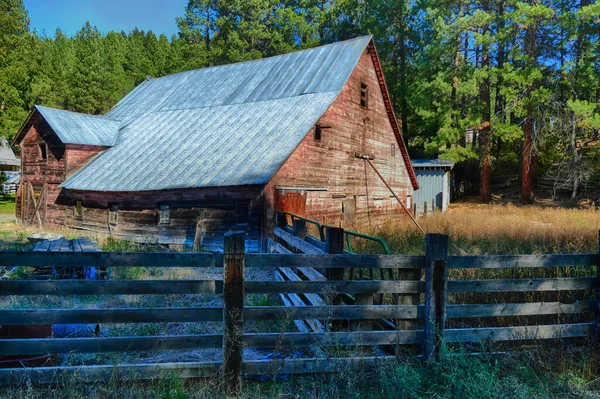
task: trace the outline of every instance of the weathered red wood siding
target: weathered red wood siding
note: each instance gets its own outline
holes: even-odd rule
[[[65,173],[67,178],[69,177],[88,162],[94,157],[101,152],[107,149],[108,147],[68,144],[66,147],[66,169]]]
[[[258,199],[262,187],[243,187],[188,189],[141,192],[99,192],[64,190],[49,210],[46,223],[69,227],[74,229],[91,231],[137,241],[180,244],[192,242],[200,216],[203,214],[202,224],[204,233],[203,245],[220,247],[224,233],[233,230],[246,231],[248,240],[259,240],[261,203]],[[159,224],[159,208],[162,204],[169,206],[170,215],[168,224]],[[109,226],[108,219],[110,205],[118,206],[118,224]],[[81,200],[83,208],[83,217],[75,218],[75,203]]]
[[[318,123],[323,127],[321,141],[316,141],[311,131],[265,188],[267,226],[273,226],[273,212],[278,202],[277,196],[284,194],[275,187],[301,187],[326,188],[328,191],[306,191],[305,216],[318,222],[362,231],[381,226],[388,222],[395,223],[406,217],[401,207],[366,161],[355,158],[355,151],[375,156],[373,163],[405,204],[407,195],[412,195],[413,191],[406,166],[400,152],[386,109],[371,56],[366,50],[346,85],[331,106],[320,119]],[[366,84],[369,92],[368,109],[360,105],[361,83]]]

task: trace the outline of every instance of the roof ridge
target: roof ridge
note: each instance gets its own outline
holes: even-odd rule
[[[79,112],[52,107],[45,106],[37,104],[33,106],[38,109],[41,108],[49,109],[55,111],[59,111],[69,113],[71,114],[84,116],[97,118],[101,118],[101,119],[113,122],[120,122],[119,120],[113,119],[106,117],[103,115],[96,115]]]
[[[175,73],[145,80],[143,83],[162,79],[167,77],[185,74],[202,70],[206,70],[251,63],[272,59],[288,56],[304,52],[312,51],[331,46],[336,46],[348,43],[354,41],[361,40],[367,38],[372,38],[372,35],[369,34],[342,41],[319,45],[319,46],[303,49],[299,49],[290,52],[267,57],[250,60],[236,62],[224,64],[208,66]]]

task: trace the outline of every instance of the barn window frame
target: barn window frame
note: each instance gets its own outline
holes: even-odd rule
[[[117,225],[118,223],[118,205],[110,205],[109,210],[109,223],[112,225]]]
[[[42,161],[47,161],[48,159],[48,149],[46,143],[39,143],[38,146],[38,152],[39,156]]]
[[[75,201],[75,203],[73,207],[74,214],[74,218],[77,220],[82,220],[84,215],[84,210],[83,206],[82,201]]]
[[[360,81],[360,106],[365,109],[369,109],[369,87],[364,81]]]
[[[159,217],[158,224],[161,225],[168,225],[170,222],[170,209],[168,205],[162,205],[160,206],[159,207]]]

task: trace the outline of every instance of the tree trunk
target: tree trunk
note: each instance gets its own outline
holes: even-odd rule
[[[534,88],[533,84],[529,83],[526,94],[526,119],[523,125],[524,143],[522,153],[521,180],[521,201],[524,205],[533,203],[533,144],[534,140],[533,121],[533,112],[532,95]],[[537,58],[537,25],[534,21],[527,28],[525,36],[525,54],[527,58],[527,62],[531,68],[535,66]]]
[[[480,129],[481,135],[480,161],[481,173],[481,179],[480,192],[482,202],[489,202],[491,198],[490,190],[491,168],[490,138],[491,122],[491,109],[489,57],[489,53],[488,44],[483,44],[481,52],[481,56],[482,68],[485,74],[482,84],[480,86],[480,96],[483,104],[482,117],[482,125]],[[483,0],[482,3],[483,12],[488,12],[489,0]],[[483,30],[483,36],[487,33],[488,29],[486,25]]]
[[[398,14],[399,22],[399,29],[400,33],[398,38],[400,66],[399,65],[400,73],[400,104],[402,124],[402,133],[404,137],[408,137],[408,111],[407,98],[406,75],[406,70],[407,66],[406,59],[406,44],[405,31],[406,27],[405,20],[405,1],[401,0],[399,3],[399,16]]]

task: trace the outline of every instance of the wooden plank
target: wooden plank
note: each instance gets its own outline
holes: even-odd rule
[[[244,334],[244,343],[246,347],[257,348],[292,347],[293,348],[300,347],[323,346],[345,346],[378,345],[417,344],[422,342],[422,330],[399,330],[397,331],[379,331],[357,332],[335,332],[313,333],[266,333]]]
[[[77,281],[71,280],[38,281],[34,280],[0,280],[0,296],[19,295],[57,295],[61,296],[68,295],[132,295],[153,294],[157,295],[176,294],[221,294],[223,290],[223,280],[81,280]]]
[[[0,369],[0,387],[22,385],[28,382],[38,385],[61,384],[71,384],[77,382],[93,382],[114,380],[119,381],[142,380],[149,380],[169,378],[176,374],[181,379],[192,378],[202,378],[213,377],[218,373],[222,362],[205,362],[199,363],[195,362],[139,364],[118,365],[78,366],[44,367],[9,369]]]
[[[448,283],[448,292],[509,292],[550,291],[573,290],[590,290],[595,288],[596,279],[593,277],[575,277],[571,278],[546,278],[524,279],[504,279],[482,280],[450,280]]]
[[[138,351],[149,351],[191,349],[222,348],[222,335],[193,335],[171,336],[131,337],[87,338],[66,338],[62,339],[50,338],[0,339],[0,355],[28,355],[74,353],[96,353]]]
[[[297,249],[306,254],[322,254],[326,252],[314,246],[286,231],[278,227],[274,227],[274,235],[279,238],[285,241],[289,245]]]
[[[88,383],[111,380],[118,381],[135,381],[152,380],[169,378],[175,375],[182,379],[210,378],[216,376],[219,372],[221,362],[180,362],[173,363],[132,364],[120,365],[76,366],[43,367],[10,369],[0,369],[0,386],[4,387],[28,384],[41,385],[48,385],[82,383]],[[342,370],[373,368],[398,360],[395,356],[382,356],[380,357],[323,358],[270,360],[261,360],[247,361],[243,363],[243,374],[249,376],[258,375],[328,373],[338,372]]]
[[[354,305],[338,306],[332,305],[330,306],[308,306],[304,307],[300,306],[293,307],[281,306],[246,307],[244,311],[244,320],[258,320],[277,319],[281,320],[290,319],[294,320],[299,319],[305,320],[310,319],[368,319],[391,318],[404,319],[415,319],[423,317],[423,305]]]
[[[245,282],[246,293],[317,293],[321,294],[338,293],[363,294],[397,293],[406,294],[412,294],[423,293],[425,289],[425,283],[422,281],[390,281],[378,280],[374,281],[346,280],[340,281],[285,281],[281,282],[265,281],[249,281]],[[3,285],[0,280],[0,290]]]
[[[502,341],[539,339],[548,339],[578,337],[589,337],[593,331],[594,323],[580,323],[576,324],[549,325],[527,326],[505,327],[470,328],[458,329],[445,329],[444,336],[445,341],[450,343],[463,342]]]
[[[450,256],[448,260],[448,266],[451,268],[526,268],[551,267],[595,266],[597,262],[598,254],[555,254],[533,255],[494,255],[472,256]]]
[[[9,325],[62,324],[123,323],[187,322],[206,321],[222,321],[222,307],[205,308],[144,308],[130,309],[126,308],[108,309],[37,309],[15,310],[0,310],[0,325]]]
[[[294,323],[296,324],[300,331],[302,331],[302,327],[299,326],[304,324],[305,322],[311,330],[315,332],[320,332],[325,330],[325,328],[321,322],[317,320],[311,319],[307,319],[295,318]],[[307,307],[308,305],[303,301],[299,295],[295,294],[288,294],[287,298],[291,303],[297,307]],[[291,317],[290,313],[286,313],[285,315],[280,315],[279,317],[275,317],[275,319],[285,319]],[[275,276],[277,280],[283,281],[283,275],[278,271]],[[246,308],[245,318],[249,317],[248,312],[248,308]],[[291,309],[290,305],[286,304],[286,309]]]
[[[135,267],[223,267],[223,254],[201,253],[151,252],[83,252],[79,253],[43,252],[3,251],[0,257],[0,266],[27,266],[42,267],[58,266],[62,267],[88,265],[111,267],[109,266]]]
[[[319,255],[297,254],[285,255],[287,254],[246,254],[246,267],[261,268],[296,267],[306,267],[306,265],[310,265],[315,268],[374,268],[397,269],[420,269],[424,268],[425,262],[425,256],[407,255],[363,255],[341,254],[337,255],[323,254]]]
[[[323,299],[318,295],[314,293],[306,293],[304,295],[310,304],[310,305],[317,306],[324,305],[325,303]],[[284,267],[279,269],[282,274],[288,279],[293,282],[301,282],[302,280],[289,268]]]
[[[306,241],[307,242],[317,248],[324,251],[326,250],[326,246],[325,243],[314,237],[310,235],[307,235],[305,239]]]
[[[327,278],[322,274],[315,270],[314,268],[310,267],[300,267],[296,269],[303,274],[308,279],[313,282],[318,281],[327,281]]]
[[[447,318],[465,318],[488,317],[521,316],[559,314],[570,314],[577,313],[594,312],[594,301],[587,301],[571,304],[564,304],[559,302],[517,303],[491,304],[472,304],[448,305],[447,310]]]
[[[312,331],[305,322],[306,321],[300,320],[293,320],[294,323],[300,332],[308,333],[308,332]],[[288,295],[284,294],[280,294],[280,297],[285,306],[291,307],[295,305],[294,304],[291,300]],[[295,294],[291,294],[289,295],[293,295]]]
[[[39,246],[36,246],[37,248],[38,249],[34,248],[34,252],[35,251],[45,252],[49,250],[51,242],[50,240],[44,240],[39,243]],[[4,256],[4,252],[3,251],[2,256]]]

